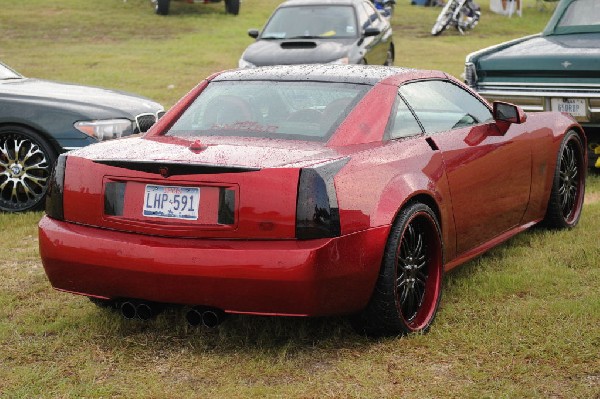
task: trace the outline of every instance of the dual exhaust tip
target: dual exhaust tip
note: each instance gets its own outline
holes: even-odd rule
[[[202,325],[209,328],[213,328],[222,323],[226,316],[225,312],[219,309],[208,307],[204,307],[196,306],[187,311],[185,318],[190,326],[197,326]],[[153,318],[162,311],[162,307],[155,303],[131,301],[125,301],[120,304],[119,308],[122,315],[127,319],[132,319],[137,318],[143,320],[148,320]]]

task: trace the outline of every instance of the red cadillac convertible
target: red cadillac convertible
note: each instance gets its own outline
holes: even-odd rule
[[[492,106],[460,82],[442,72],[366,66],[311,65],[228,71],[210,76],[190,92],[144,136],[106,142],[60,155],[49,192],[46,213],[39,225],[40,251],[47,276],[56,289],[90,297],[94,302],[120,309],[126,317],[149,318],[161,304],[189,306],[188,322],[215,326],[226,313],[297,316],[351,315],[352,325],[361,333],[378,336],[427,331],[439,307],[443,273],[540,222],[554,229],[575,227],[582,212],[587,162],[583,130],[569,115],[557,113],[525,114],[519,107],[498,101]]]

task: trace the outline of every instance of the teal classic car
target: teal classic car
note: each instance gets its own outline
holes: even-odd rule
[[[465,82],[490,101],[505,101],[520,105],[526,112],[545,111],[558,111],[570,113],[585,129],[589,146],[590,166],[600,167],[599,151],[594,151],[600,146],[600,0],[561,0],[557,5],[553,15],[542,33],[513,40],[469,54],[466,59],[465,72]]]

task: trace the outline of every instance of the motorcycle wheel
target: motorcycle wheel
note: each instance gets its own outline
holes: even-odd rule
[[[453,1],[449,0],[446,5],[442,10],[435,23],[432,29],[431,34],[434,36],[438,36],[447,28],[450,23],[452,18],[453,12],[452,8],[450,6]]]

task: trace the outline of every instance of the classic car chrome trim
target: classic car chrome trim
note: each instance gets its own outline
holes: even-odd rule
[[[595,89],[596,94],[600,94],[600,84],[588,83],[578,83],[574,84],[564,83],[537,83],[527,82],[525,85],[521,82],[492,82],[488,83],[484,82],[478,82],[478,87],[493,87],[497,86],[502,87],[513,87],[527,89],[528,87],[551,88],[572,88],[576,89],[583,88],[590,88]]]

